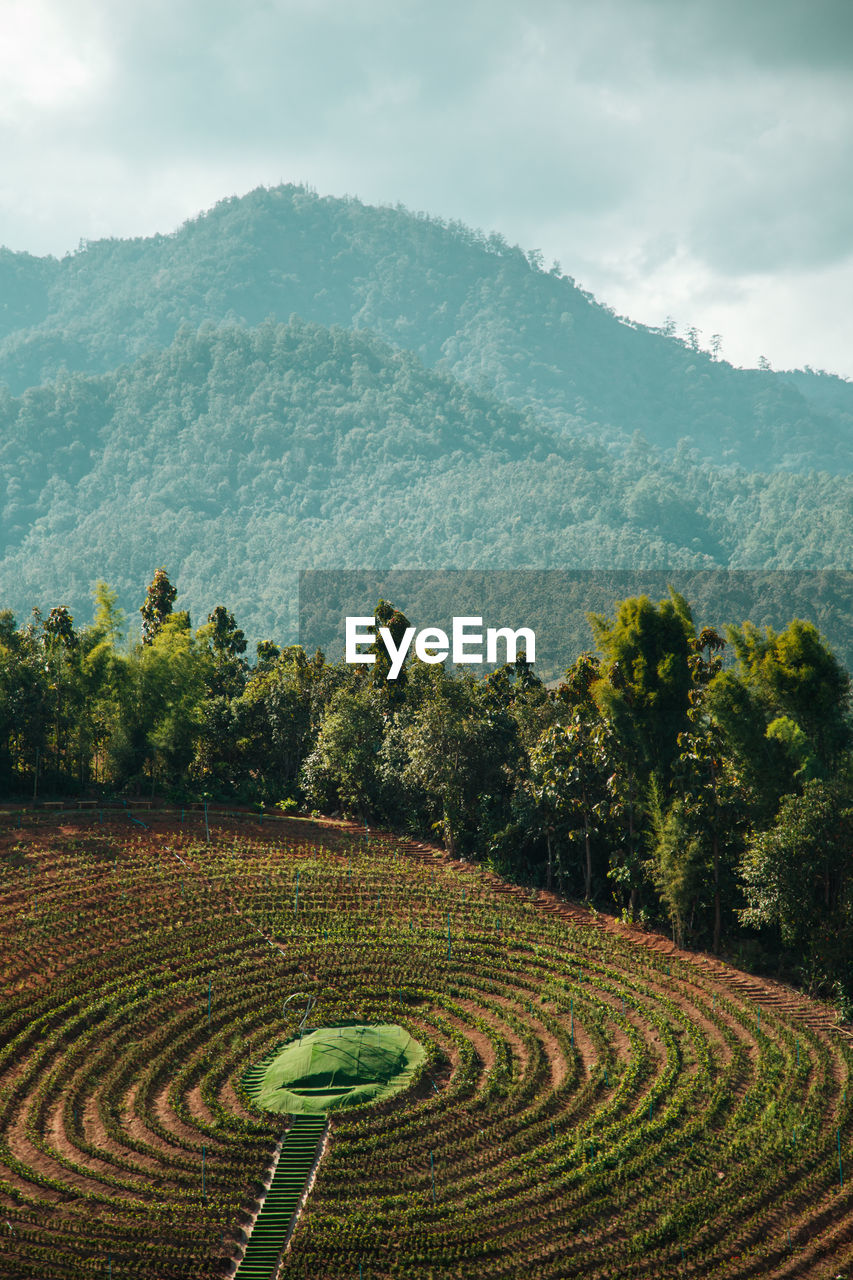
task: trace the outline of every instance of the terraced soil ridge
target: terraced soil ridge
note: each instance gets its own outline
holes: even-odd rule
[[[300,1200],[260,1263],[295,1280],[420,1280],[428,1274],[460,1280],[685,1280],[823,1280],[853,1272],[853,1044],[824,1009],[804,997],[547,895],[505,884],[477,866],[452,861],[430,847],[334,824],[240,820],[211,814],[210,832],[148,811],[145,826],[93,814],[0,830],[0,1217],[4,1246],[0,1273],[21,1280],[189,1280],[233,1278],[281,1137],[283,1120],[251,1106],[239,1082],[288,1036],[283,1002],[295,991],[315,995],[314,1022],[399,1024],[423,1045],[428,1057],[409,1089],[378,1104],[330,1114],[328,1140],[308,1199],[303,1165]]]

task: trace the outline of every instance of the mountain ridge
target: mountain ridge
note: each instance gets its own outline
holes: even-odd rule
[[[181,324],[240,323],[251,327],[268,318],[286,322],[292,315],[324,325],[367,330],[464,382],[489,390],[516,408],[530,409],[548,425],[567,434],[600,438],[624,449],[637,430],[656,447],[673,451],[681,440],[710,461],[758,470],[853,470],[853,388],[843,380],[806,370],[790,375],[736,368],[684,340],[620,318],[567,276],[545,270],[536,254],[454,223],[349,199],[318,196],[304,188],[280,185],[229,198],[165,236],[93,241],[61,260],[0,253],[0,294],[12,300],[0,321],[0,378],[16,393],[68,371],[103,372],[170,344]]]
[[[0,605],[21,613],[62,603],[86,617],[95,580],[106,577],[129,612],[136,611],[154,567],[165,564],[196,620],[220,602],[237,611],[250,636],[295,637],[296,571],[309,567],[610,568],[846,568],[853,560],[853,534],[846,519],[851,487],[848,476],[759,475],[703,463],[684,452],[670,460],[640,440],[615,453],[600,441],[568,436],[384,343],[373,334],[295,320],[286,325],[182,327],[172,345],[106,375],[68,374],[53,384],[0,398],[0,482],[7,498],[0,512],[5,555],[0,560]]]

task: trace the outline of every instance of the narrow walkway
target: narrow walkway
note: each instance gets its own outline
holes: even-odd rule
[[[299,1114],[294,1117],[285,1135],[283,1145],[270,1187],[254,1225],[244,1256],[236,1271],[239,1280],[273,1280],[287,1240],[292,1219],[297,1210],[305,1185],[314,1165],[316,1153],[324,1135],[327,1119],[325,1115]]]

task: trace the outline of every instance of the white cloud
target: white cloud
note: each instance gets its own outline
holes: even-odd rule
[[[652,322],[668,313],[726,338],[726,354],[753,362],[762,351],[777,365],[811,362],[853,375],[853,359],[842,340],[841,285],[848,285],[853,221],[853,9],[848,0],[775,0],[748,5],[729,0],[601,0],[595,7],[579,0],[412,0],[366,0],[356,5],[339,0],[127,0],[0,0],[4,34],[0,64],[0,242],[37,252],[63,252],[84,238],[166,231],[221,197],[282,180],[308,181],[323,192],[407,205],[480,226],[542,251],[623,313]]]
[[[89,22],[80,11],[58,6],[48,0],[4,0],[0,14],[2,37],[0,41],[0,120],[26,130],[33,116],[46,118],[93,92],[106,73],[104,53]]]

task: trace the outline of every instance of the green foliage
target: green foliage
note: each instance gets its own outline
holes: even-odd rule
[[[737,369],[698,347],[698,341],[622,320],[564,275],[498,237],[396,208],[370,208],[353,199],[322,198],[298,186],[281,186],[227,199],[169,236],[92,242],[59,261],[3,252],[0,281],[7,303],[0,332],[0,376],[17,394],[67,372],[101,373],[129,363],[142,351],[167,348],[183,325],[259,324],[269,317],[285,323],[295,314],[318,325],[367,330],[464,382],[482,386],[514,406],[533,406],[538,417],[559,433],[605,435],[624,448],[638,431],[654,446],[689,451],[729,468],[733,463],[755,470],[850,472],[853,393],[845,381],[806,370],[789,375]],[[676,478],[670,484],[626,497],[626,515],[713,538],[714,520],[696,516]],[[634,510],[651,499],[658,512]]]
[[[142,617],[142,636],[143,644],[152,644],[158,632],[172,612],[172,608],[177,592],[168,579],[165,569],[161,567],[156,572],[148,590],[145,601],[140,610]]]
[[[767,627],[763,634],[751,624],[727,628],[727,634],[736,654],[741,675],[749,687],[753,688],[775,722],[786,719],[794,728],[786,730],[780,726],[770,735],[793,749],[796,727],[806,737],[817,760],[810,768],[829,769],[839,752],[849,746],[851,739],[846,707],[851,678],[826,644],[813,624],[795,619],[780,634]],[[804,746],[794,753],[803,757]]]
[[[0,271],[10,290],[0,340],[0,433],[0,601],[20,613],[36,599],[46,608],[59,600],[80,620],[89,608],[93,562],[101,566],[129,617],[135,614],[151,563],[168,563],[194,617],[207,617],[219,600],[228,601],[251,642],[273,633],[285,642],[295,638],[296,569],[334,565],[601,566],[820,568],[853,564],[849,514],[852,404],[849,385],[823,375],[784,376],[736,369],[668,335],[620,321],[572,282],[499,239],[409,214],[284,187],[225,202],[170,237],[92,244],[58,263],[5,254]]]
[[[651,831],[649,871],[656,890],[669,916],[675,942],[680,947],[685,944],[689,918],[704,877],[705,852],[700,839],[690,822],[685,801],[677,797],[666,809],[659,789],[654,780],[651,785],[649,810],[651,823]]]
[[[668,774],[676,750],[678,734],[686,727],[691,679],[689,659],[695,634],[689,607],[679,594],[671,590],[669,599],[656,606],[645,596],[619,602],[613,622],[597,615],[588,615],[595,639],[610,664],[603,679],[595,685],[595,698],[618,736],[635,746],[646,776]]]
[[[849,740],[849,684],[828,647],[800,625],[783,632],[787,648],[746,624],[738,633],[757,661],[722,671],[720,635],[706,626],[696,637],[688,605],[676,594],[654,606],[645,596],[619,602],[612,621],[592,618],[602,655],[582,654],[557,688],[546,689],[523,659],[479,679],[413,658],[400,682],[379,681],[370,669],[331,664],[294,646],[261,645],[255,666],[245,660],[246,639],[231,610],[219,605],[194,634],[186,611],[166,612],[147,640],[120,649],[116,594],[100,582],[96,623],[76,630],[66,607],[17,629],[10,613],[0,618],[0,785],[4,795],[41,797],[73,791],[200,795],[338,811],[421,835],[440,834],[451,854],[477,856],[525,880],[601,902],[609,898],[630,918],[668,919],[677,942],[721,947],[742,926],[761,931],[773,947],[804,949],[811,957],[810,978],[824,990],[853,991],[845,943],[827,945],[825,930],[847,939],[849,897],[845,861],[851,824],[853,754],[838,747]],[[407,621],[389,602],[379,602],[376,614],[400,633]],[[809,697],[821,700],[823,729],[815,729]],[[774,654],[802,652],[809,662],[781,664]],[[828,741],[834,744],[833,767],[818,754]],[[781,707],[800,713],[807,730]]]
[[[302,766],[301,780],[309,803],[327,811],[339,807],[359,815],[363,820],[374,803],[378,787],[378,763],[376,757],[381,742],[384,720],[379,696],[367,683],[359,681],[337,690],[323,713],[313,749]]]
[[[833,781],[807,780],[800,794],[788,795],[781,803],[775,823],[769,829],[755,833],[744,854],[741,871],[747,905],[739,914],[744,925],[776,929],[783,944],[801,954],[803,972],[812,986],[819,987],[838,977],[849,993],[853,976],[853,877],[848,854],[853,836],[853,774],[850,760]]]

